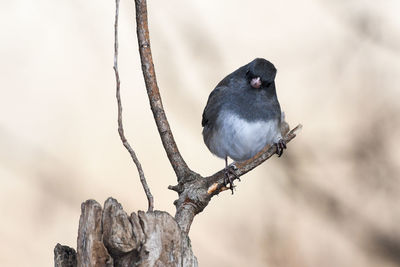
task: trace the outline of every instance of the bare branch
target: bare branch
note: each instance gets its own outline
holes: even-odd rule
[[[222,170],[209,177],[203,177],[198,174],[192,174],[192,180],[181,183],[175,186],[171,186],[168,188],[178,192],[179,198],[175,203],[177,210],[175,218],[184,233],[188,233],[191,225],[196,214],[201,213],[209,203],[212,197],[228,189],[224,182],[225,174],[224,170]],[[276,146],[267,146],[252,158],[244,162],[239,162],[235,163],[237,170],[235,171],[238,177],[239,177],[250,171],[258,166],[271,157],[276,153]],[[302,126],[299,125],[284,136],[284,140],[288,143],[294,138]]]
[[[141,59],[141,65],[152,112],[164,147],[170,162],[177,176],[178,182],[182,181],[187,175],[191,172],[181,155],[175,141],[163,108],[158,86],[157,84],[150,45],[147,14],[147,7],[146,0],[135,0],[136,10],[137,32],[139,51]]]
[[[178,184],[174,186],[169,186],[169,189],[176,191],[179,195],[179,199],[174,202],[177,210],[175,215],[175,219],[184,233],[188,233],[195,215],[203,211],[213,196],[227,189],[224,184],[224,172],[220,171],[209,177],[204,177],[189,169],[181,155],[174,140],[170,127],[163,108],[160,94],[156,79],[150,45],[147,14],[147,7],[146,0],[135,0],[137,28],[137,36],[143,74],[150,103],[154,118],[165,150],[172,166],[177,176]],[[276,151],[276,147],[267,147],[251,159],[242,163],[235,163],[238,168],[237,175],[240,176],[250,171],[272,156]],[[295,137],[295,132],[301,127],[300,125],[284,136],[287,143]]]
[[[237,175],[239,177],[243,175],[252,170],[274,155],[276,152],[276,147],[268,145],[258,153],[252,158],[246,161],[242,162],[236,162],[234,166],[238,169],[235,172]],[[224,180],[225,174],[224,169],[220,170],[220,171],[209,177],[205,177],[210,185],[206,192],[212,196],[230,188],[225,187]],[[287,134],[284,138],[287,144],[294,138],[295,138],[297,133],[301,130],[302,126],[303,125],[299,124],[293,129],[289,132]],[[237,179],[235,176],[233,180]]]
[[[137,168],[143,188],[147,197],[148,201],[148,211],[153,211],[154,204],[153,201],[153,197],[151,193],[148,185],[141,165],[134,151],[131,147],[124,134],[124,131],[122,119],[122,106],[120,94],[120,81],[118,69],[118,26],[119,4],[119,0],[116,0],[116,11],[115,15],[114,36],[115,40],[114,41],[114,66],[113,68],[115,73],[116,81],[116,95],[118,106],[118,130],[120,138],[123,144],[128,151],[131,157]]]

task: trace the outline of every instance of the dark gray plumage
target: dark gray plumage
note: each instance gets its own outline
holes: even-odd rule
[[[211,93],[203,113],[202,123],[203,129],[203,138],[205,143],[211,152],[217,156],[225,159],[227,166],[227,156],[236,161],[244,161],[251,158],[263,148],[266,144],[275,144],[277,147],[277,153],[279,157],[286,146],[282,138],[280,130],[281,118],[281,109],[277,98],[275,84],[276,69],[273,64],[262,58],[257,58],[238,69],[224,78]]]

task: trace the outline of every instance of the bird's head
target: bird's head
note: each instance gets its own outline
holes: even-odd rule
[[[248,69],[246,73],[246,77],[249,83],[252,87],[256,89],[263,88],[267,88],[273,84],[276,74],[277,70],[276,69],[272,63],[262,58],[255,58],[249,65]]]

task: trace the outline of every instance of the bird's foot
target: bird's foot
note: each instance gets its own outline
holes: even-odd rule
[[[233,163],[231,164],[225,168],[225,173],[224,182],[225,186],[227,186],[229,182],[229,187],[231,190],[233,195],[234,191],[233,190],[235,186],[233,183],[234,180],[237,179],[240,181],[240,179],[238,175],[236,173],[237,168]]]
[[[275,142],[275,145],[277,149],[276,148],[276,153],[280,158],[283,153],[283,150],[286,149],[286,141],[284,139],[280,139],[276,144]]]

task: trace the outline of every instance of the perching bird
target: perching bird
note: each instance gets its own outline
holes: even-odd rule
[[[228,157],[236,161],[245,161],[252,157],[268,144],[274,144],[277,148],[277,153],[280,158],[286,145],[282,138],[280,129],[281,121],[281,109],[277,98],[274,79],[277,71],[273,64],[262,58],[257,58],[247,64],[241,67],[224,78],[211,93],[208,100],[202,116],[203,136],[204,142],[212,153],[221,158],[225,159],[225,168],[226,176],[225,184],[229,183],[233,194],[233,180],[229,174],[236,175],[228,166]]]

